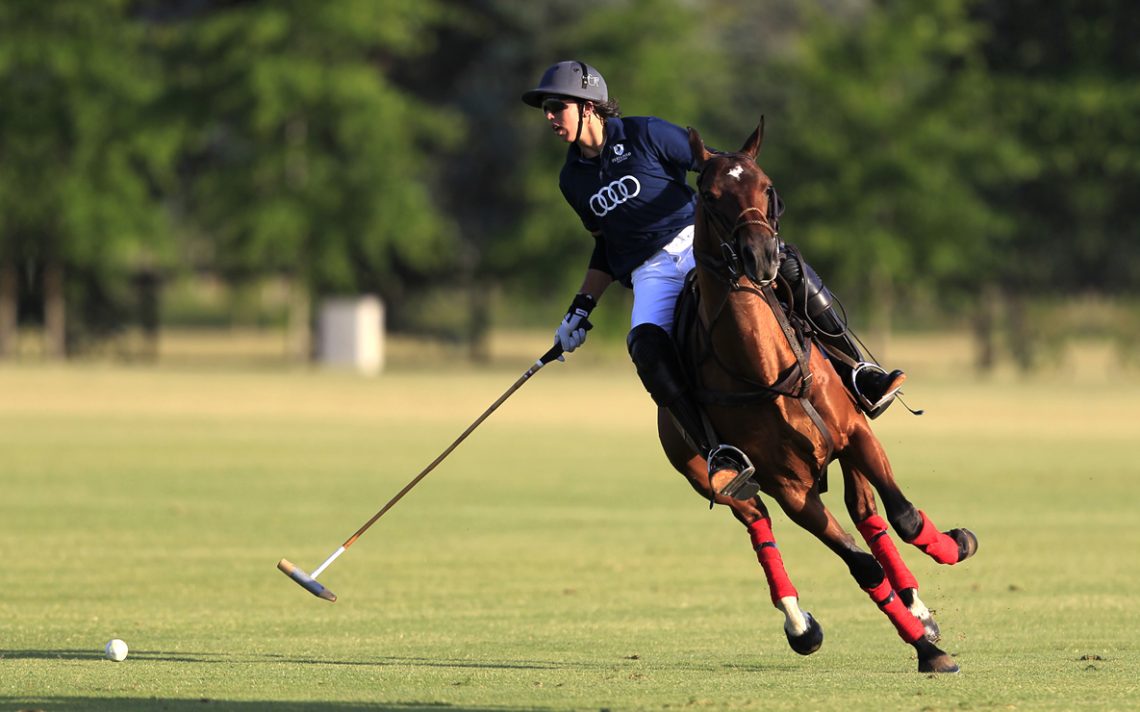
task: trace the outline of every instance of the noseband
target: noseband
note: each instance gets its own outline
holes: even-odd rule
[[[778,239],[778,232],[772,221],[778,221],[778,214],[775,210],[775,191],[769,186],[769,202],[767,215],[755,206],[746,207],[738,214],[731,229],[727,229],[727,219],[722,215],[712,210],[706,210],[706,225],[718,240],[721,254],[717,256],[693,251],[696,259],[715,273],[726,278],[734,288],[739,288],[739,278],[745,274],[738,237],[739,231],[753,225],[758,226],[765,231],[770,238]],[[757,287],[764,287],[772,283],[775,277],[756,283]]]

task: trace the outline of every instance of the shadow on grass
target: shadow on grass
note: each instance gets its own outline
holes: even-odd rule
[[[363,710],[376,710],[390,712],[501,712],[519,708],[507,707],[471,707],[432,703],[405,702],[395,703],[336,702],[311,700],[305,701],[241,701],[206,699],[116,698],[74,697],[42,697],[18,698],[0,697],[0,709],[22,712],[185,712],[192,710],[233,710],[237,712],[261,712],[268,709],[277,712],[310,712],[315,710],[331,712],[353,712]]]
[[[692,672],[711,672],[729,669],[743,673],[792,672],[800,669],[795,660],[778,662],[710,663],[704,664],[688,661],[678,664],[647,663],[638,657],[613,659],[551,661],[405,657],[388,656],[369,660],[348,660],[293,656],[269,653],[188,652],[132,650],[127,660],[118,665],[139,662],[219,664],[225,665],[252,664],[322,666],[397,667],[494,670],[612,670],[617,667],[645,664],[654,669],[681,669]],[[114,664],[97,651],[57,649],[53,650],[0,650],[0,660],[40,660],[99,661]]]
[[[125,664],[142,661],[153,662],[223,664],[266,664],[356,666],[372,667],[395,666],[521,670],[555,670],[583,667],[581,662],[515,661],[502,661],[467,659],[441,659],[406,657],[387,657],[370,660],[343,660],[328,658],[301,657],[267,653],[263,654],[247,654],[233,653],[142,651],[131,650]],[[64,660],[73,661],[96,660],[103,661],[105,656],[96,651],[57,649],[53,650],[0,650],[0,660]]]
[[[373,660],[337,660],[261,653],[241,654],[206,652],[132,651],[126,661],[114,663],[89,650],[0,650],[0,662],[16,660],[81,661],[110,665],[129,665],[133,663],[169,663],[190,664],[400,667],[420,667],[485,670],[576,670],[591,669],[603,672],[645,665],[645,661],[636,656],[613,659],[556,661],[464,659],[439,659],[416,657],[386,657]],[[187,712],[191,710],[234,710],[238,712],[259,712],[266,711],[295,712],[314,710],[333,712],[352,712],[360,710],[375,710],[391,712],[512,712],[520,710],[546,710],[550,708],[504,704],[495,706],[470,706],[418,701],[362,702],[307,700],[233,700],[202,698],[187,699],[60,696],[0,696],[0,711],[7,712]],[[680,665],[649,663],[649,668],[695,671],[731,670],[743,673],[797,670],[797,665],[781,663],[726,665],[722,663],[696,664],[689,661]]]

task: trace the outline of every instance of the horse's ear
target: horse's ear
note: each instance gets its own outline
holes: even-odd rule
[[[701,170],[712,155],[712,154],[705,146],[703,140],[695,128],[688,127],[689,142],[693,156],[694,166],[694,170]]]
[[[764,128],[764,117],[762,116],[758,126],[754,132],[749,138],[742,149],[741,153],[748,155],[755,160],[758,155],[763,140]]]

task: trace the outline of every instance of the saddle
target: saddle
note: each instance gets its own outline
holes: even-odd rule
[[[694,388],[696,379],[696,365],[693,358],[693,350],[689,347],[697,336],[696,328],[698,321],[699,293],[696,281],[696,270],[692,269],[687,273],[683,287],[677,298],[674,308],[672,337],[678,352],[684,373],[688,379],[688,385]]]
[[[701,384],[697,371],[704,359],[710,355],[711,345],[702,343],[703,335],[699,319],[700,295],[696,279],[696,269],[688,273],[674,308],[674,324],[672,336],[687,383],[700,409],[706,431],[712,436],[711,442],[719,441],[714,427],[704,411],[706,405],[742,406],[773,400],[780,396],[799,398],[804,405],[805,410],[823,435],[828,454],[824,461],[830,461],[834,447],[830,433],[820,416],[808,399],[813,377],[807,366],[813,347],[824,348],[813,341],[811,327],[791,310],[788,302],[780,302],[773,296],[769,298],[773,308],[782,310],[784,330],[794,350],[798,351],[797,363],[784,371],[775,384],[741,392],[728,393],[709,390]],[[820,493],[827,492],[827,467],[825,463],[818,477]]]
[[[709,390],[702,387],[697,376],[697,370],[704,358],[711,355],[711,346],[701,343],[702,335],[699,322],[700,297],[695,268],[688,273],[674,308],[674,325],[672,338],[679,354],[682,367],[698,403],[741,406],[772,399],[781,395],[800,398],[808,396],[813,376],[807,366],[813,347],[825,348],[813,340],[811,327],[784,302],[772,299],[771,304],[782,311],[785,334],[801,356],[798,363],[783,372],[774,384],[743,392],[723,393]]]

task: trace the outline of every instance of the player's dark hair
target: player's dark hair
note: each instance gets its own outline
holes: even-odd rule
[[[612,97],[603,102],[594,101],[595,113],[604,119],[619,118],[621,114],[619,103],[617,99]]]

